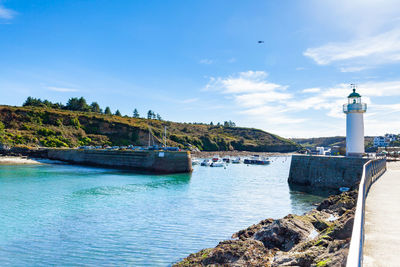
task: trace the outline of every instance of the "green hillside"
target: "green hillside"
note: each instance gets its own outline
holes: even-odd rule
[[[293,141],[305,147],[310,147],[308,148],[317,147],[327,147],[336,146],[345,147],[346,145],[346,137],[342,136],[336,136],[332,137],[327,137],[305,138],[296,138],[290,139]],[[366,147],[370,147],[372,145],[373,141],[373,137],[367,137],[369,136],[365,137],[365,145]]]
[[[89,109],[85,111],[66,110],[57,106],[27,106],[22,107],[0,106],[0,143],[11,145],[20,145],[54,147],[74,147],[84,145],[148,145],[150,128],[156,143],[161,143],[164,126],[168,128],[167,145],[190,149],[196,147],[201,150],[210,151],[240,150],[266,152],[285,152],[298,150],[299,146],[294,142],[260,130],[247,128],[216,126],[204,124],[178,123],[162,120],[158,114],[151,119],[137,118],[107,114],[100,112],[94,112]]]

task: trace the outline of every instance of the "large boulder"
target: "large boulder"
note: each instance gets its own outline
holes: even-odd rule
[[[268,250],[264,246],[262,242],[250,239],[245,241],[239,240],[231,240],[220,242],[214,249],[206,249],[194,254],[189,255],[188,257],[173,266],[176,267],[203,266],[230,266],[234,267],[245,266],[270,266],[271,256]]]
[[[262,242],[268,249],[277,248],[283,251],[288,251],[294,247],[295,245],[312,237],[316,231],[312,223],[308,220],[304,219],[300,216],[292,215],[288,215],[282,219],[276,220],[255,233],[253,238]]]

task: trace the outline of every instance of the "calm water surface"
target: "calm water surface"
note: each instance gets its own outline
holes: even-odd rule
[[[323,197],[290,190],[287,183],[290,159],[276,158],[269,166],[229,165],[226,169],[195,166],[193,174],[167,175],[158,175],[136,174],[114,170],[63,165],[0,166],[0,258],[1,266],[83,265],[88,266],[166,266],[200,249],[217,245],[219,241],[230,238],[233,233],[266,218],[280,218],[289,213],[301,214],[311,209],[313,203],[320,201]]]

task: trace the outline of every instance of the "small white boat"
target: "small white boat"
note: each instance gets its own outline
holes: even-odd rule
[[[270,164],[270,160],[267,158],[261,157],[257,155],[255,155],[252,157],[244,160],[245,165],[246,164],[250,164],[261,165],[266,165]]]
[[[217,161],[215,162],[211,162],[213,163],[209,166],[214,167],[224,167],[227,165],[222,161]]]
[[[241,158],[239,157],[237,157],[230,162],[233,164],[240,164],[241,162]]]
[[[200,165],[200,163],[201,163],[199,159],[192,159],[192,166],[196,165]]]
[[[203,166],[211,166],[212,162],[210,159],[204,159],[201,163],[200,165]]]

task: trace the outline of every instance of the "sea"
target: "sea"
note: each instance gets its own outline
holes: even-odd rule
[[[302,214],[310,210],[328,194],[323,192],[306,192],[303,188],[290,188],[287,182],[290,165],[290,157],[271,157],[271,164],[263,166],[239,164],[229,164],[224,168],[195,166],[192,174],[155,175],[108,169],[63,164],[21,165],[0,165],[0,266],[169,266],[189,255],[202,249],[216,246],[220,241],[230,239],[232,234],[266,218],[281,218],[290,213]]]

